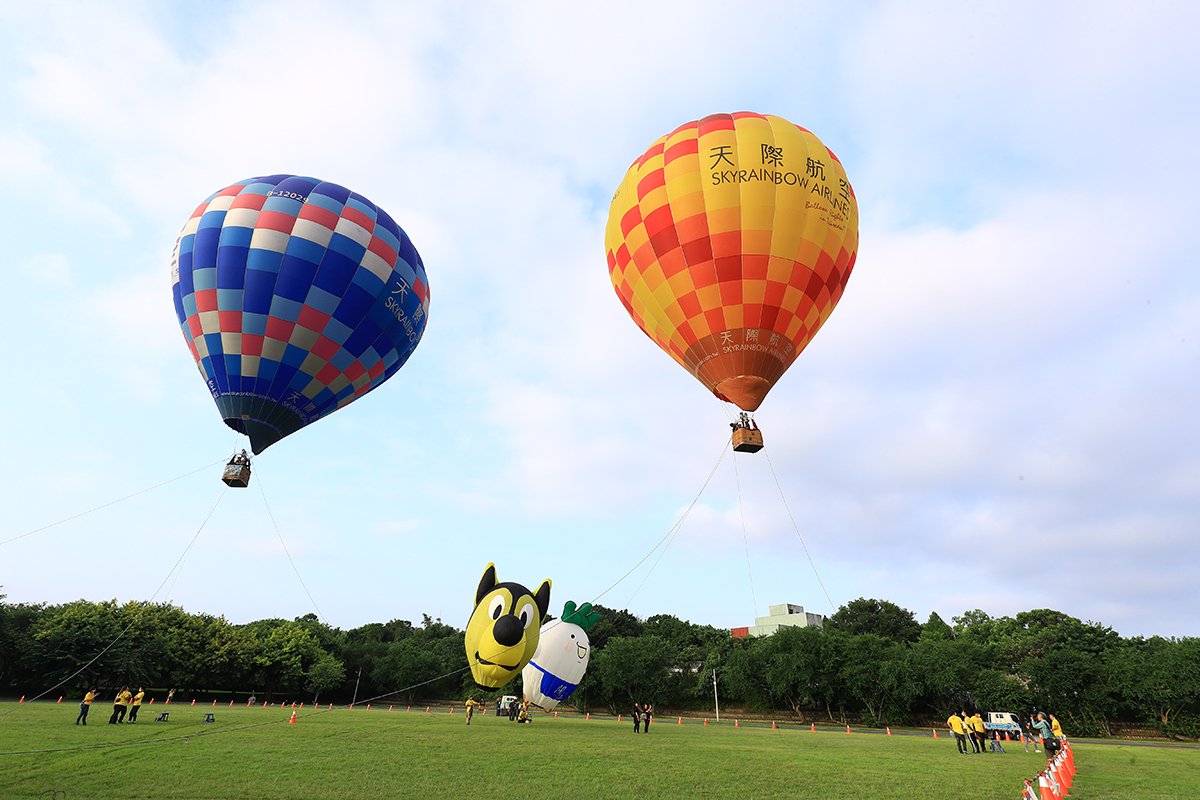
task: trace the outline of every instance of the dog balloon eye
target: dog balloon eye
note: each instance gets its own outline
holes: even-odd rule
[[[520,618],[522,625],[527,630],[532,620],[532,616],[529,609],[527,608],[522,610],[520,614]]]
[[[504,597],[496,597],[492,602],[491,607],[489,610],[489,616],[494,620],[499,619],[503,612],[504,608]]]

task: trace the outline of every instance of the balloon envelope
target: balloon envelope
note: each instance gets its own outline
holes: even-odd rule
[[[428,318],[429,290],[423,263],[408,236],[381,208],[346,188],[310,177],[274,175],[244,180],[216,192],[197,207],[180,234],[172,260],[173,303],[186,340],[225,424],[249,436],[254,453],[343,407],[380,385],[402,367],[421,339]]]
[[[840,161],[814,134],[780,117],[746,112],[714,115],[688,123],[656,141],[629,169],[613,197],[606,232],[607,259],[613,286],[630,316],[655,343],[715,394],[747,411],[756,410],[769,390],[805,348],[837,305],[855,262],[858,237],[858,204]]]
[[[531,660],[522,670],[522,684],[525,697],[533,704],[545,709],[551,709],[570,696],[583,678],[590,660],[590,644],[586,631],[578,625],[554,620],[542,626],[538,647]]]

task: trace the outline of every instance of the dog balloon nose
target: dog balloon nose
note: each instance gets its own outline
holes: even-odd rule
[[[524,631],[524,627],[516,616],[509,614],[501,617],[495,622],[493,630],[495,640],[500,644],[507,647],[513,646],[520,642]]]

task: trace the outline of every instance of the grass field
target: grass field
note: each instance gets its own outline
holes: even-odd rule
[[[289,725],[290,710],[172,706],[169,723],[151,722],[163,706],[146,706],[137,725],[106,725],[111,706],[96,704],[88,727],[73,725],[77,704],[4,704],[0,706],[0,798],[121,798],[260,798],[288,800],[413,797],[418,798],[735,798],[1019,798],[1023,779],[1033,775],[1044,760],[1011,742],[1005,755],[958,756],[952,738],[837,732],[684,724],[660,717],[650,735],[632,736],[631,726],[606,719],[536,717],[532,725],[518,725],[490,715],[477,717],[468,729],[462,714],[370,710],[299,711],[297,724]],[[1076,743],[1078,774],[1071,796],[1076,800],[1200,797],[1200,749]],[[216,714],[214,724],[201,722],[207,712]]]

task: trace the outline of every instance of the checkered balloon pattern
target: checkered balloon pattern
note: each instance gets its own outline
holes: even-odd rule
[[[855,262],[858,239],[858,205],[842,164],[811,132],[780,117],[746,112],[714,115],[688,123],[656,141],[629,169],[613,197],[606,232],[607,261],[613,286],[630,316],[654,342],[716,395],[748,411],[756,410],[769,390],[805,348],[838,304]]]
[[[255,453],[344,406],[379,386],[403,366],[421,339],[427,320],[430,290],[422,261],[405,232],[378,206],[346,188],[309,177],[274,175],[241,181],[216,192],[197,207],[180,234],[172,259],[173,301],[184,336],[225,424],[248,436]]]

